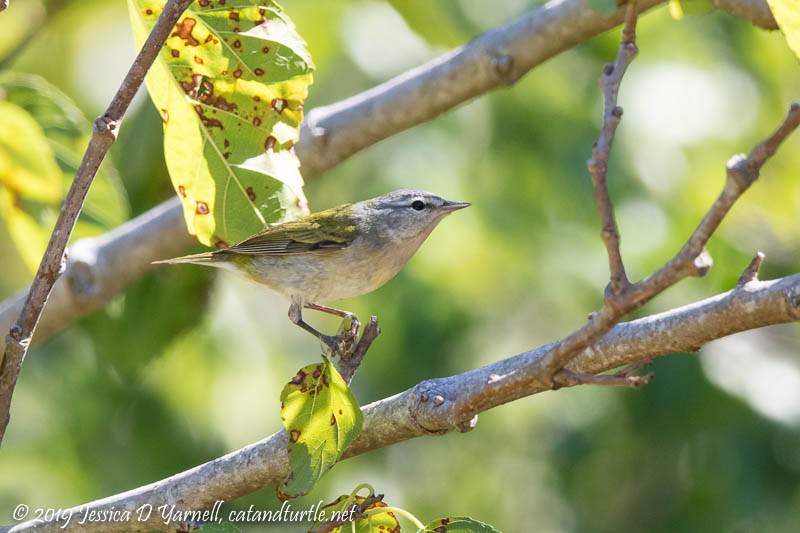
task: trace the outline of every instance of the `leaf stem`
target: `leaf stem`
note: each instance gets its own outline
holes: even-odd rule
[[[401,508],[388,506],[382,507],[384,506],[366,510],[365,513],[368,517],[373,515],[391,512],[402,516],[414,524],[419,529],[424,531],[425,525],[411,513]]]

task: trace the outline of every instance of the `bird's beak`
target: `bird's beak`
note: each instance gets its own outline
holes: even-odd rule
[[[471,206],[471,203],[461,202],[445,201],[440,207],[443,211],[450,212],[462,209]]]

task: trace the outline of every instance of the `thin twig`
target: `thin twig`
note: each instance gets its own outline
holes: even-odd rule
[[[635,41],[635,31],[638,14],[635,0],[630,0],[626,7],[625,22],[618,54],[614,64],[607,64],[600,79],[600,86],[603,92],[604,102],[603,124],[599,138],[593,147],[591,159],[587,161],[587,167],[591,176],[594,189],[596,203],[601,217],[602,229],[602,237],[608,252],[610,274],[610,282],[609,287],[612,300],[620,296],[629,285],[620,251],[620,239],[614,215],[613,206],[608,190],[606,181],[611,145],[623,113],[622,107],[617,106],[618,95],[621,81],[629,65],[638,51]]]
[[[349,507],[348,511],[342,514],[343,518],[329,521],[318,528],[310,531],[307,533],[329,533],[341,526],[349,523],[357,519],[365,518],[365,511],[377,503],[382,501],[385,495],[381,494],[375,494],[366,497],[362,502],[353,504]]]
[[[742,273],[737,282],[736,287],[739,288],[753,281],[758,281],[758,273],[761,265],[765,257],[764,253],[758,251],[746,269]]]
[[[348,385],[352,382],[354,375],[371,345],[381,332],[378,323],[377,317],[371,316],[369,321],[365,327],[361,336],[357,344],[347,351],[340,357],[339,364],[339,370],[342,377]]]
[[[557,388],[565,387],[569,387],[588,384],[606,386],[623,386],[633,388],[637,388],[647,384],[654,376],[653,372],[641,376],[637,376],[613,374],[606,374],[596,375],[579,373],[567,369],[563,369],[554,376]]]
[[[66,246],[96,173],[108,150],[116,139],[120,123],[124,114],[142,82],[147,71],[159,53],[170,32],[191,0],[168,0],[154,28],[132,65],[121,86],[104,115],[95,120],[92,137],[65,199],[46,250],[19,317],[7,336],[3,360],[0,366],[0,444],[10,419],[10,404],[19,373],[37,324],[55,282],[64,271],[66,260]]]
[[[613,210],[605,189],[605,181],[599,182],[598,207],[604,215],[604,239],[609,247],[612,280],[601,310],[591,314],[588,323],[561,341],[551,355],[547,364],[547,371],[542,382],[553,388],[559,385],[554,376],[562,369],[582,350],[596,342],[627,314],[640,307],[672,285],[688,276],[704,276],[713,262],[704,247],[735,202],[758,178],[760,169],[786,138],[800,123],[800,105],[793,103],[784,121],[767,139],[755,147],[749,156],[741,155],[735,156],[729,160],[724,188],[692,234],[677,254],[651,276],[636,284],[629,284],[620,290],[614,288],[614,276],[619,274],[622,263],[613,235],[606,240],[606,216],[613,222]],[[636,9],[629,3],[618,58],[632,57],[630,47],[634,46]],[[608,129],[612,135],[621,113],[615,105],[603,128],[604,132]],[[603,84],[607,102],[616,97],[607,93],[618,88],[613,83]],[[614,69],[606,69],[603,76],[612,75]],[[604,176],[602,146],[600,166]],[[610,148],[611,136],[606,147]]]

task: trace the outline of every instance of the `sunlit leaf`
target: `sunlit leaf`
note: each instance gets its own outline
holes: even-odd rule
[[[58,197],[50,204],[57,209],[61,198],[71,184],[91,135],[91,125],[81,112],[67,96],[41,77],[29,74],[7,72],[0,74],[0,99],[16,104],[29,113],[42,129],[61,171]],[[107,158],[101,167],[92,185],[74,233],[75,238],[98,234],[119,225],[128,219],[130,212],[126,193],[115,170]]]
[[[19,106],[7,101],[0,101],[0,175],[0,183],[22,197],[43,202],[52,202],[58,200],[61,194],[61,174],[52,151],[42,130],[31,115]]]
[[[355,529],[356,533],[391,533],[400,531],[399,522],[393,513],[389,512],[381,512],[372,514],[367,517],[368,518],[355,520]],[[324,506],[320,510],[325,513],[319,515],[323,520],[314,523],[310,529],[314,530],[322,526],[325,521],[328,521],[349,518],[343,514],[354,503],[361,503],[366,499],[361,496],[356,496],[347,505],[348,495],[342,495],[331,503]],[[332,530],[332,533],[340,532],[349,533],[352,531],[352,525],[348,522],[346,525],[337,527]],[[364,509],[367,510],[388,506],[382,502],[377,502]]]
[[[16,192],[0,185],[0,220],[14,244],[28,271],[32,272],[37,269],[48,241],[49,233],[43,228],[39,222],[17,204],[18,196]]]
[[[286,479],[278,485],[278,496],[284,499],[296,497],[308,492],[314,485],[339,459],[361,430],[362,424],[362,415],[356,399],[327,357],[324,362],[303,367],[284,388],[281,395],[281,417],[289,437],[289,472]]]
[[[769,6],[775,19],[786,38],[788,44],[798,58],[800,58],[800,0],[766,0]]]
[[[188,230],[205,244],[224,247],[262,230],[270,223],[293,218],[308,212],[298,160],[290,149],[296,140],[313,65],[304,43],[278,5],[271,1],[231,0],[223,4],[205,0],[197,0],[183,15],[147,76],[148,90],[163,119],[165,158],[173,184],[182,201]],[[128,0],[136,41],[141,46],[163,8],[163,0]]]
[[[673,19],[678,20],[682,19],[684,15],[684,11],[682,5],[681,0],[669,0],[669,12]]]
[[[453,517],[449,518],[443,518],[435,520],[426,525],[424,530],[418,530],[417,533],[453,533],[457,532],[468,533],[498,533],[500,532],[491,526],[468,517]]]

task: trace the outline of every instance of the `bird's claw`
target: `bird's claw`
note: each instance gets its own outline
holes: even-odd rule
[[[346,356],[353,348],[357,341],[360,328],[360,323],[354,314],[348,313],[341,323],[338,334],[334,336],[323,335],[321,339],[326,346],[331,350],[333,356],[337,355],[342,356]]]

